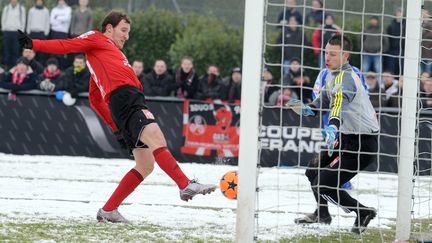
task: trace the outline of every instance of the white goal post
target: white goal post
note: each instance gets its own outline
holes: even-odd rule
[[[416,116],[418,111],[417,106],[417,95],[419,83],[418,78],[420,60],[421,38],[421,17],[422,0],[409,0],[407,3],[406,33],[405,46],[404,71],[404,75],[406,82],[404,82],[403,87],[401,130],[399,162],[398,167],[398,201],[396,227],[396,239],[401,240],[407,240],[410,238],[411,216],[411,208],[407,205],[411,205],[413,185],[413,164],[415,157],[415,142]]]
[[[257,168],[259,143],[258,145],[259,125],[260,91],[263,50],[264,1],[260,0],[246,0],[245,9],[243,59],[243,80],[248,80],[247,85],[242,85],[242,104],[241,108],[239,166],[239,181],[237,207],[236,232],[236,241],[244,243],[254,241],[254,225],[255,221],[254,216],[255,212],[256,188],[256,178]]]

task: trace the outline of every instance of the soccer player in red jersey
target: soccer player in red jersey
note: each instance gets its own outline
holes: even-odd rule
[[[169,151],[164,136],[153,115],[147,107],[142,87],[126,57],[120,50],[129,38],[131,21],[125,13],[112,11],[104,19],[101,32],[95,30],[86,33],[76,38],[63,40],[33,40],[20,31],[19,42],[23,48],[54,54],[76,53],[85,52],[88,66],[91,73],[89,92],[90,105],[98,115],[111,129],[116,136],[120,144],[132,151],[136,164],[123,178],[107,202],[97,213],[98,221],[123,222],[128,222],[117,210],[122,201],[151,173],[154,167],[154,160],[158,163],[159,167],[175,181],[179,188],[181,199],[187,201],[197,194],[206,194],[214,191],[217,186],[201,184],[194,180],[189,180],[179,167],[176,160]]]

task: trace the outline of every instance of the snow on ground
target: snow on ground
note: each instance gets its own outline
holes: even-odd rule
[[[121,159],[104,159],[58,156],[23,156],[0,154],[0,222],[5,222],[10,218],[30,218],[35,220],[48,218],[74,220],[93,220],[97,211],[109,197],[121,178],[134,165],[133,161]],[[205,196],[198,195],[190,202],[180,201],[178,187],[156,166],[155,170],[120,207],[120,211],[135,224],[150,224],[179,230],[166,232],[167,235],[181,234],[182,230],[188,230],[197,237],[226,239],[231,241],[234,237],[236,201],[225,199],[219,191]],[[304,213],[312,212],[315,208],[313,196],[303,169],[273,168],[261,168],[258,183],[260,187],[258,202],[258,238],[264,240],[276,240],[282,237],[292,237],[298,235],[326,233],[339,230],[349,230],[354,220],[354,214],[346,214],[335,206],[330,206],[330,211],[333,216],[332,226],[319,226],[305,227],[294,225],[293,220]],[[396,217],[397,195],[397,176],[388,174],[361,173],[352,180],[354,188],[350,193],[364,204],[378,209],[378,218],[372,221],[370,226],[384,229],[388,229]],[[221,165],[209,165],[184,163],[181,167],[190,178],[197,178],[204,183],[217,183],[225,172],[236,169],[236,167]],[[417,195],[430,195],[431,178],[421,178],[423,187]],[[426,209],[419,204],[425,215],[432,215],[432,208]],[[431,204],[430,198],[422,199],[426,206]]]

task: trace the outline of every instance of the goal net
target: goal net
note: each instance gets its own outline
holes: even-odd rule
[[[265,0],[262,8],[246,0],[244,51],[244,78],[250,82],[244,84],[242,102],[242,121],[240,143],[239,176],[239,193],[237,217],[237,242],[244,240],[302,242],[338,241],[383,242],[413,239],[423,240],[432,239],[432,181],[431,177],[432,155],[432,40],[432,1],[402,0]],[[349,58],[351,76],[357,83],[357,89],[364,89],[376,113],[379,129],[368,135],[377,139],[376,152],[365,152],[364,148],[374,145],[355,135],[356,146],[356,169],[347,169],[341,164],[354,162],[342,159],[344,153],[354,153],[346,150],[347,145],[334,149],[340,157],[330,159],[320,156],[320,152],[329,150],[324,142],[322,132],[328,125],[328,114],[331,110],[320,105],[314,117],[299,116],[285,105],[288,100],[297,99],[305,103],[310,103],[325,90],[326,84],[334,74],[325,52],[327,41],[335,34],[347,37],[352,43]],[[336,171],[336,186],[320,185],[325,183],[315,183],[329,179],[324,171]],[[352,228],[356,220],[364,221],[367,214],[371,219],[366,230]],[[346,195],[359,201],[356,210],[345,206]],[[325,195],[319,191],[334,191],[336,196]],[[347,136],[341,135],[341,144],[349,142]],[[361,117],[365,115],[354,109],[351,113]],[[263,50],[254,57],[253,48]],[[258,140],[250,137],[257,129]],[[262,33],[254,35],[250,32],[260,30],[262,24]],[[355,99],[344,92],[344,99]],[[261,86],[252,83],[261,78]],[[255,99],[259,92],[259,106]],[[351,173],[351,179],[342,178]],[[313,193],[311,183],[318,194]],[[260,68],[260,74],[253,68]],[[257,152],[251,150],[257,146]],[[323,213],[328,208],[329,214]]]

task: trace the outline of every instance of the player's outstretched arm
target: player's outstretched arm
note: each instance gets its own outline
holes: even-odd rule
[[[70,39],[48,40],[42,40],[32,39],[23,32],[18,30],[19,34],[18,39],[20,44],[22,48],[31,49],[42,52],[53,54],[81,53],[93,48],[98,43],[91,38],[83,38],[79,37]]]
[[[299,115],[308,116],[315,116],[315,113],[310,106],[303,104],[304,103],[300,100],[296,99],[289,99],[285,105],[286,107],[290,108]]]

